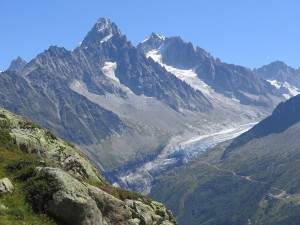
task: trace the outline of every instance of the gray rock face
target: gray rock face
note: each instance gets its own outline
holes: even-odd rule
[[[11,63],[9,68],[7,69],[11,71],[17,72],[21,71],[25,66],[28,63],[24,60],[19,56],[18,55],[17,59],[14,59]]]
[[[61,185],[60,190],[54,194],[53,199],[48,202],[46,206],[48,212],[66,224],[79,225],[85,225],[92,224],[96,225],[107,224],[150,224],[176,224],[170,212],[166,210],[163,205],[154,201],[148,202],[147,204],[137,200],[126,200],[125,202],[118,199],[96,187],[90,185],[79,181],[60,169],[44,167],[38,170],[48,174],[56,179]]]
[[[213,87],[217,92],[222,93],[227,96],[233,96],[238,99],[239,99],[242,104],[250,105],[265,106],[269,106],[273,104],[271,98],[270,100],[269,95],[277,96],[281,96],[281,93],[277,91],[274,87],[267,82],[256,75],[256,73],[249,69],[241,66],[237,66],[232,64],[221,63],[217,63],[211,60],[209,60],[200,65],[196,68],[196,72],[201,79],[205,82]]]
[[[4,178],[0,179],[0,197],[2,194],[11,193],[12,193],[14,189],[14,188],[11,182],[8,178]]]

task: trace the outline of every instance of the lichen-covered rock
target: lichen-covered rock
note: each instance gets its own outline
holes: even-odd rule
[[[51,132],[44,129],[23,118],[12,113],[6,110],[0,108],[0,128],[6,129],[10,130],[11,135],[19,146],[22,151],[39,156],[46,161],[52,165],[60,168],[76,176],[90,179],[96,181],[100,181],[104,182],[104,178],[99,175],[98,171],[85,157],[80,150],[76,149],[73,145],[54,136]]]
[[[11,182],[8,178],[2,178],[4,179],[0,179],[0,195],[8,193],[12,193],[14,189],[14,188]]]
[[[163,205],[154,201],[150,201],[147,203],[142,202],[142,200],[130,200],[122,201],[116,198],[102,190],[96,187],[79,181],[71,176],[67,173],[57,168],[41,167],[38,171],[44,172],[57,180],[61,185],[59,190],[54,194],[52,199],[47,202],[45,207],[50,214],[61,220],[64,224],[81,225],[105,225],[116,224],[133,225],[142,224],[147,225],[158,224],[163,224],[167,225],[176,224],[171,214],[167,211]]]
[[[84,157],[82,153],[71,144],[55,137],[52,133],[28,121],[5,110],[0,108],[0,128],[7,130],[10,134],[13,140],[23,152],[39,156],[40,160],[45,161],[44,165],[50,165],[54,168],[46,167],[38,167],[37,173],[27,174],[31,176],[25,183],[26,197],[31,204],[34,210],[45,212],[59,221],[63,224],[70,225],[109,225],[113,224],[120,225],[146,225],[150,224],[157,225],[163,224],[168,225],[176,224],[171,213],[161,204],[135,193],[126,190],[114,188],[108,185],[100,175],[95,167]],[[10,192],[14,189],[11,183],[6,177],[0,181],[0,193],[5,193]],[[98,185],[99,187],[93,186],[82,181]]]

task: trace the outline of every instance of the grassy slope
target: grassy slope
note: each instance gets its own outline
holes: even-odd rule
[[[0,224],[10,225],[21,224],[34,224],[38,225],[43,224],[47,225],[56,224],[44,214],[36,213],[32,210],[31,206],[25,199],[26,194],[23,188],[24,182],[17,178],[19,174],[17,171],[12,172],[8,172],[7,167],[13,164],[18,161],[22,160],[26,160],[37,164],[39,163],[38,158],[33,156],[28,155],[20,151],[17,146],[13,144],[8,133],[1,129],[0,130],[0,178],[8,177],[13,184],[15,189],[13,193],[0,196],[0,205],[4,205],[7,209],[0,209]]]
[[[13,193],[0,196],[0,205],[6,206],[4,210],[0,208],[0,225],[30,224],[37,225],[43,224],[47,225],[56,224],[56,222],[49,216],[45,213],[46,209],[44,208],[45,202],[52,198],[53,193],[59,189],[59,183],[51,177],[36,172],[36,167],[41,166],[49,166],[53,167],[55,162],[46,162],[37,156],[31,155],[23,152],[19,149],[18,145],[14,144],[15,140],[6,129],[0,129],[0,178],[8,177],[13,184],[15,189]],[[93,177],[89,178],[79,177],[73,174],[73,177],[82,181],[98,187],[113,196],[123,201],[127,199],[138,200],[142,201],[145,205],[151,205],[152,200],[139,194],[120,188],[116,188],[111,186],[102,180],[93,179]]]
[[[247,144],[232,151],[226,159],[220,160],[224,152],[224,146],[220,146],[202,156],[187,166],[175,169],[158,179],[152,190],[150,196],[164,203],[173,211],[177,219],[180,224],[246,224],[250,222],[253,224],[300,224],[300,218],[299,213],[300,205],[300,152],[299,141],[300,125],[297,124],[283,133],[270,135],[261,139],[256,139]]]

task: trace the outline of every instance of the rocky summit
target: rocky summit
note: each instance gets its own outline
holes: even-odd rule
[[[18,72],[22,70],[25,66],[26,65],[26,61],[24,60],[19,56],[17,58],[12,61],[8,69],[8,70]]]

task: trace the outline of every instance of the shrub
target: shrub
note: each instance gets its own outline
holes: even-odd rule
[[[28,158],[24,158],[24,159],[15,160],[9,163],[5,168],[6,172],[11,173],[9,174],[14,174],[14,178],[19,180],[21,181],[25,181],[31,177],[35,176],[36,174],[36,170],[35,168],[41,164],[34,160]]]
[[[10,135],[9,132],[3,129],[0,129],[0,149],[4,149],[11,150],[17,149],[17,147],[14,143],[13,139]]]
[[[54,178],[47,174],[43,172],[39,172],[37,175],[27,180],[23,188],[24,188],[26,201],[27,201],[31,204],[34,211],[39,212],[45,212],[45,206],[48,201],[52,199],[54,193],[58,191],[60,189],[60,185],[58,181]]]

